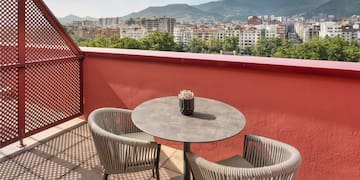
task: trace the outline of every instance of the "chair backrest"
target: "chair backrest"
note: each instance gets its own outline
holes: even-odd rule
[[[158,155],[159,147],[157,143],[143,140],[125,137],[121,135],[127,133],[140,132],[132,123],[131,118],[131,110],[115,108],[102,108],[91,112],[88,118],[88,122],[101,163],[104,168],[106,174],[114,174],[139,171],[153,168]]]
[[[275,179],[278,180],[291,180],[295,179],[299,167],[301,163],[301,157],[299,151],[295,148],[287,144],[271,139],[254,135],[245,135],[243,157],[256,168],[242,168],[226,166],[211,162],[192,153],[187,153],[187,158],[196,180],[254,180],[252,179],[261,180]]]

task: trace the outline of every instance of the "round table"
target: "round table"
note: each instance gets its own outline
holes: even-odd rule
[[[188,166],[186,162],[186,158],[185,154],[190,151],[190,142],[211,142],[225,139],[233,136],[239,133],[245,126],[246,121],[244,115],[237,109],[225,103],[211,99],[199,97],[195,97],[194,113],[190,116],[186,116],[181,113],[179,107],[179,100],[177,96],[168,96],[154,99],[144,102],[136,107],[132,113],[132,121],[138,128],[147,133],[157,137],[174,141],[184,142],[184,179],[190,179],[190,175]]]

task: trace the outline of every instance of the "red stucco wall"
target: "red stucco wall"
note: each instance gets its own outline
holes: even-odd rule
[[[234,106],[244,113],[247,120],[245,129],[238,136],[219,142],[193,145],[191,150],[212,161],[242,153],[243,134],[251,133],[276,139],[291,144],[300,150],[303,159],[298,178],[303,180],[360,179],[360,115],[359,111],[360,93],[360,65],[352,63],[348,64],[317,61],[311,62],[296,60],[300,65],[273,65],[282,60],[264,58],[221,56],[225,61],[220,60],[212,55],[201,55],[181,54],[187,58],[176,57],[182,55],[177,53],[164,53],[148,56],[152,52],[140,51],[134,56],[132,51],[121,53],[97,53],[95,49],[82,48],[85,52],[84,67],[84,105],[85,115],[97,108],[107,106],[132,109],[144,101],[155,97],[176,95],[181,89],[191,89],[198,96],[207,97],[220,100]],[[166,145],[182,148],[180,143],[159,140]],[[311,67],[311,63],[318,63],[317,70]],[[340,69],[334,69],[328,68],[337,64]],[[227,57],[232,62],[226,62]]]

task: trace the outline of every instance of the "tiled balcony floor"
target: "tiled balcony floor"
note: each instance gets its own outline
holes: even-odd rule
[[[46,140],[41,140],[32,147],[17,153],[17,155],[11,155],[5,156],[5,154],[1,152],[0,161],[0,179],[3,180],[13,179],[20,180],[53,180],[57,179],[64,180],[75,180],[79,179],[88,180],[98,180],[102,179],[102,172],[100,162],[97,156],[94,144],[86,122],[82,122],[64,131],[59,133],[59,135]],[[172,148],[164,146],[161,151],[160,172],[160,178],[164,180],[169,179],[174,176],[178,176],[182,167],[182,152]],[[109,176],[109,179],[132,179],[137,180],[146,179],[150,179],[152,175],[152,170],[133,173],[114,175]]]

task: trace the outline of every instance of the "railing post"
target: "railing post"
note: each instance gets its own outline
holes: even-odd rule
[[[26,44],[25,39],[26,34],[25,33],[25,28],[26,30],[25,23],[25,0],[18,0],[18,48],[19,52],[18,61],[19,64],[18,69],[18,91],[19,89],[18,96],[18,130],[20,142],[20,147],[24,147],[26,146],[23,141],[23,139],[25,136],[25,47],[26,49],[25,44]]]

